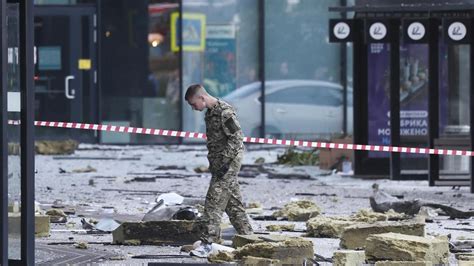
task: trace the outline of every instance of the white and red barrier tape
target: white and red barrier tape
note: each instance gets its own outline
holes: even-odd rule
[[[322,148],[369,151],[384,152],[396,152],[401,153],[424,154],[448,155],[467,156],[474,156],[474,151],[443,149],[437,149],[388,146],[374,145],[351,144],[322,142],[312,141],[290,140],[278,139],[271,139],[251,137],[244,137],[244,142],[266,144],[293,146],[299,146],[317,148]],[[60,122],[35,121],[35,126],[64,128],[77,129],[95,130],[126,133],[141,134],[165,136],[174,137],[189,138],[206,139],[206,134],[202,133],[170,130],[160,129],[142,128],[119,126],[82,123]],[[16,120],[9,120],[7,124],[14,125],[20,125],[20,121]]]

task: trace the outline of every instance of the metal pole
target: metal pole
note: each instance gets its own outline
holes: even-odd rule
[[[21,192],[21,260],[23,265],[34,265],[34,245],[35,227],[34,204],[34,158],[34,76],[34,64],[33,60],[34,34],[33,0],[24,0],[20,2],[20,17],[19,21],[20,25],[20,43],[19,47],[20,55],[20,73],[21,95]]]
[[[260,137],[265,137],[266,130],[265,129],[266,120],[265,113],[265,84],[266,80],[265,69],[265,0],[258,0],[259,23],[258,28],[259,39],[259,43],[258,47],[259,55],[258,62],[259,66],[259,78],[261,81],[261,118]]]
[[[390,27],[393,32],[392,39],[390,43],[390,130],[391,146],[400,146],[400,28],[400,20],[396,19],[390,21]],[[391,152],[390,155],[390,179],[395,180],[400,179],[401,168],[400,163],[400,153]]]
[[[364,20],[360,19],[356,19],[354,22],[354,27],[353,58],[353,107],[354,143],[363,144],[367,144],[367,133],[368,123],[367,125],[368,111],[367,107],[368,105],[368,51],[367,53],[368,46],[364,41],[363,31],[364,27]],[[368,157],[366,151],[355,150],[354,153],[354,174],[359,175],[365,173],[364,164],[364,159]]]
[[[469,95],[470,99],[470,135],[470,150],[473,151],[474,149],[474,43],[473,39],[471,39],[470,50],[470,91]],[[474,156],[470,156],[470,192],[474,194],[474,177],[473,172],[474,160]],[[471,19],[471,29],[473,29],[474,27],[474,19]]]
[[[0,39],[1,43],[0,60],[1,64],[0,85],[1,92],[0,93],[0,104],[1,108],[0,125],[0,133],[1,137],[0,148],[0,167],[1,171],[0,192],[1,194],[0,209],[1,222],[0,227],[0,265],[8,265],[8,168],[8,164],[7,121],[7,44],[7,35],[6,14],[7,4],[6,0],[0,0],[0,26],[1,32]]]
[[[429,68],[428,81],[429,85],[428,96],[428,136],[429,148],[434,148],[434,139],[439,138],[439,129],[438,125],[439,121],[439,115],[438,110],[439,106],[439,82],[438,78],[439,66],[439,23],[437,19],[431,18],[429,22]],[[439,179],[439,159],[438,155],[431,154],[429,155],[428,168],[429,186],[435,186],[435,181]]]

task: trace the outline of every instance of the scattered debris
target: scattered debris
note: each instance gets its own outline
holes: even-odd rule
[[[296,196],[337,196],[336,194],[332,193],[333,194],[323,193],[295,193]]]
[[[306,224],[307,230],[307,236],[312,237],[338,238],[342,235],[342,233],[346,228],[358,223],[350,220],[348,217],[330,217],[318,216],[308,220]]]
[[[179,167],[175,165],[168,165],[166,166],[160,166],[154,169],[155,170],[184,170],[187,169],[183,166]]]
[[[121,193],[123,192],[140,193],[145,193],[154,194],[154,195],[163,193],[165,192],[154,190],[139,190],[121,189],[105,188],[100,190],[105,191],[113,191]]]
[[[369,235],[376,234],[389,233],[389,232],[409,235],[420,236],[424,236],[425,232],[424,230],[425,224],[410,221],[402,222],[383,221],[383,222],[356,224],[348,227],[342,232],[340,246],[347,249],[356,249],[365,247],[366,240]]]
[[[351,219],[355,221],[364,222],[370,223],[378,221],[392,221],[405,220],[410,218],[411,217],[403,213],[400,213],[396,212],[392,209],[389,210],[383,213],[375,212],[369,209],[360,209],[357,213],[351,216]]]
[[[232,252],[222,251],[218,251],[217,253],[211,254],[208,257],[208,261],[214,263],[222,263],[231,262],[235,260],[234,255]]]
[[[74,245],[74,246],[79,249],[88,249],[88,244],[85,242],[79,242]]]
[[[278,242],[264,242],[260,243],[248,244],[240,248],[235,251],[235,257],[239,259],[249,256],[256,257],[260,257],[270,259],[276,259],[280,260],[282,264],[303,265],[308,258],[313,258],[313,244],[310,240],[300,239],[292,239]]]
[[[52,158],[55,160],[110,160],[129,161],[137,161],[142,159],[139,157],[104,157],[106,156],[100,157],[88,157],[70,156],[56,156]]]
[[[297,201],[291,202],[287,204],[280,210],[273,213],[273,217],[281,217],[286,218],[291,221],[306,221],[313,217],[318,216],[321,212],[321,210],[314,202],[306,200]]]
[[[84,173],[97,172],[97,170],[89,165],[85,168],[75,169],[71,171],[74,173]]]
[[[209,173],[209,168],[206,166],[200,166],[198,167],[197,167],[193,170],[197,173]]]
[[[134,177],[133,179],[125,181],[125,183],[136,182],[156,182],[156,178],[154,177]]]
[[[405,201],[398,200],[397,198],[390,195],[378,189],[378,185],[374,184],[374,195],[370,199],[370,204],[372,208],[375,212],[385,212],[392,209],[396,212],[403,213],[410,215],[414,215],[419,213],[421,207],[425,206],[432,208],[438,208],[445,212],[451,218],[460,218],[464,219],[469,218],[474,216],[474,211],[462,211],[449,206],[437,203],[423,201],[418,199]]]
[[[273,179],[299,179],[304,180],[311,179],[311,176],[306,174],[297,174],[291,173],[291,174],[273,173],[269,173],[268,176],[268,178]]]
[[[426,261],[377,261],[376,263],[375,261],[375,266],[432,266],[433,264],[432,262]]]
[[[294,231],[295,229],[295,224],[285,224],[281,225],[273,224],[271,225],[267,225],[266,228],[269,231]]]
[[[158,221],[136,222],[123,222],[118,228],[113,231],[113,244],[137,244],[159,245],[163,244],[172,245],[181,245],[191,243],[196,241],[200,238],[203,226],[200,222],[183,220],[178,221],[174,220],[172,221]]]
[[[156,200],[157,204],[160,200],[163,200],[163,204],[168,205],[178,205],[183,203],[184,199],[184,197],[176,193],[172,192],[168,193],[164,193],[159,196]]]
[[[21,147],[19,143],[13,143],[9,142],[8,145],[8,155],[20,155],[20,153]]]
[[[50,216],[50,222],[53,223],[66,223],[67,221],[67,216],[62,209],[53,209],[55,208],[48,210],[46,213],[46,215]]]
[[[73,154],[77,148],[78,146],[78,142],[74,140],[55,141],[47,140],[49,141],[44,140],[42,141],[35,141],[35,148],[36,154],[49,155],[69,154]]]
[[[284,154],[280,155],[277,156],[277,163],[279,164],[283,164],[295,166],[300,165],[315,165],[318,163],[319,159],[319,152],[316,148],[310,151],[305,151],[297,152],[294,147],[291,147],[286,150]]]
[[[281,261],[277,259],[273,259],[258,257],[248,256],[244,256],[240,261],[241,264],[244,265],[256,265],[260,266],[269,265],[282,265]]]
[[[247,204],[247,208],[251,209],[252,208],[262,208],[262,207],[261,203],[257,202],[251,202]]]
[[[351,266],[364,265],[365,263],[365,252],[362,250],[339,250],[334,253],[333,257],[333,261],[334,265],[341,266]]]
[[[35,234],[36,237],[48,237],[50,234],[50,216],[47,215],[35,214],[34,220]],[[11,234],[16,234],[20,235],[21,233],[21,213],[15,213],[9,212],[8,215],[8,233]]]
[[[281,242],[287,240],[304,240],[303,238],[299,237],[292,237],[285,235],[270,234],[264,235],[259,234],[245,235],[241,235],[235,234],[232,240],[232,247],[237,248],[243,247],[244,246],[248,244],[251,244],[265,242]]]
[[[367,259],[376,261],[381,260],[408,261],[429,261],[434,264],[447,264],[448,262],[449,251],[448,242],[446,237],[440,237],[434,238],[424,237],[394,233],[385,233],[372,235],[367,238],[365,252]]]
[[[246,170],[248,171],[240,171],[238,175],[239,177],[246,178],[254,178],[261,174],[258,172],[250,171]]]

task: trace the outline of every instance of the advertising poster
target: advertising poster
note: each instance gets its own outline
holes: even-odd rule
[[[236,42],[235,29],[233,25],[208,25],[207,27],[205,55],[204,62],[204,66],[203,81],[204,85],[213,96],[218,97],[222,97],[235,90],[236,84]]]
[[[428,45],[424,44],[409,44],[400,46],[400,135],[402,139],[412,137],[419,140],[421,144],[427,141],[428,132]],[[368,144],[377,145],[390,145],[390,45],[379,43],[374,43],[369,46],[368,57],[368,100],[369,104],[368,119]],[[447,91],[447,77],[446,56],[440,56],[440,73],[439,77],[440,93],[440,118],[441,130],[446,123],[446,102],[442,99],[446,99]],[[390,153],[369,152],[369,157],[388,157]],[[446,54],[446,47],[440,46],[441,55]]]

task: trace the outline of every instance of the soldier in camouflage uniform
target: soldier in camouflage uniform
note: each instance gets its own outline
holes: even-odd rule
[[[206,197],[204,213],[202,219],[206,224],[203,235],[203,241],[209,243],[217,241],[220,236],[220,224],[223,212],[225,211],[229,217],[232,224],[239,234],[252,234],[253,230],[250,224],[243,205],[239,185],[237,180],[237,176],[240,170],[244,150],[243,139],[243,135],[233,107],[227,103],[208,94],[202,85],[196,84],[190,86],[186,93],[185,98],[194,110],[202,111],[207,108],[205,116],[209,169],[212,175],[210,185]]]

